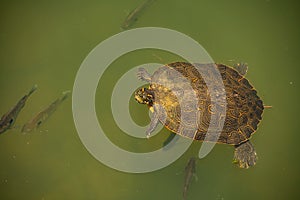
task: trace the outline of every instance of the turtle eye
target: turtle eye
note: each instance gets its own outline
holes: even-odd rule
[[[12,117],[9,122],[10,126],[14,121],[14,119]]]

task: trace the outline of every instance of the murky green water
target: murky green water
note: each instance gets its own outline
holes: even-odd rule
[[[258,91],[266,105],[273,105],[272,109],[266,109],[259,129],[252,139],[258,153],[259,159],[256,166],[248,170],[239,169],[232,164],[233,147],[218,144],[206,158],[197,161],[196,171],[199,181],[193,181],[188,191],[188,199],[296,199],[300,182],[299,141],[299,58],[299,5],[294,1],[259,0],[245,2],[235,1],[158,0],[145,11],[132,28],[147,26],[165,27],[185,33],[195,39],[208,51],[215,61],[230,64],[231,60],[243,61],[249,64],[248,78]],[[121,31],[120,26],[129,11],[142,2],[138,0],[130,1],[102,1],[27,1],[1,2],[0,11],[0,84],[1,98],[0,111],[1,115],[17,102],[34,84],[38,84],[38,89],[29,100],[16,121],[16,125],[22,125],[36,113],[47,106],[65,90],[72,89],[76,73],[83,60],[94,47],[107,38]],[[92,157],[82,144],[75,129],[72,116],[71,99],[67,99],[48,121],[36,131],[23,136],[17,128],[0,135],[0,199],[182,199],[184,168],[189,158],[198,153],[201,143],[195,142],[183,156],[171,165],[161,170],[145,174],[127,174],[107,167]],[[98,89],[96,97],[98,117],[105,130],[110,130],[109,138],[122,148],[144,152],[157,148],[167,137],[169,133],[165,130],[149,141],[130,138],[117,127],[110,110],[110,97],[114,84],[126,71],[139,64],[150,62],[168,62],[175,61],[176,57],[165,52],[150,50],[131,52],[115,61],[105,72],[99,84],[107,86]],[[149,122],[145,108],[131,101],[129,106],[132,117],[138,124],[145,125]]]

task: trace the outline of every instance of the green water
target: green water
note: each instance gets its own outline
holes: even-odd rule
[[[300,182],[299,139],[299,66],[299,4],[292,0],[287,1],[271,0],[239,1],[235,0],[221,1],[204,1],[158,0],[146,9],[132,28],[150,26],[170,28],[189,35],[201,44],[217,62],[230,64],[231,60],[243,61],[249,64],[247,76],[266,105],[272,105],[273,109],[266,109],[257,133],[251,138],[259,156],[257,166],[247,170],[239,169],[231,163],[234,148],[226,145],[217,145],[207,157],[197,161],[196,171],[199,181],[193,181],[188,192],[188,199],[297,199],[297,192]],[[35,83],[39,88],[31,97],[17,119],[16,125],[22,125],[36,113],[47,106],[64,91],[72,89],[76,73],[87,54],[103,40],[121,31],[120,26],[129,12],[143,1],[137,0],[115,1],[98,0],[94,1],[4,1],[0,2],[0,84],[1,98],[0,111],[1,115],[17,102]],[[72,115],[71,99],[67,99],[48,121],[36,131],[22,136],[17,127],[0,135],[0,199],[165,199],[182,199],[184,168],[189,158],[198,154],[201,143],[195,142],[183,156],[171,165],[158,171],[145,174],[130,174],[117,171],[102,164],[91,156],[81,142],[75,128]],[[165,62],[175,61],[176,56],[156,50],[141,50],[124,56],[114,62],[105,72],[99,84],[107,86],[98,89],[96,97],[98,117],[105,130],[110,130],[109,138],[121,147],[130,150],[137,149],[143,152],[158,148],[169,133],[165,130],[149,141],[134,139],[124,134],[115,124],[110,109],[110,98],[113,86],[124,73],[136,65],[149,62],[159,62],[157,55]],[[138,124],[144,125],[149,122],[145,108],[131,101],[129,106],[132,117]]]

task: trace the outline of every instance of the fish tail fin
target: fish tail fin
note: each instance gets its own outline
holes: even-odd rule
[[[187,187],[185,185],[183,192],[183,200],[186,200],[187,198]]]
[[[198,177],[196,173],[193,174],[193,175],[195,179],[196,183],[198,181]]]

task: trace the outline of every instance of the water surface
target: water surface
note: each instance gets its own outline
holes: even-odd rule
[[[204,1],[158,0],[141,15],[132,28],[151,26],[170,28],[186,34],[198,41],[209,53],[216,62],[231,64],[233,60],[247,62],[249,66],[247,77],[257,90],[266,105],[272,105],[273,109],[266,109],[258,130],[252,139],[259,158],[256,166],[248,170],[239,169],[231,163],[233,155],[233,147],[218,144],[206,158],[197,161],[196,169],[198,180],[191,183],[188,193],[188,199],[296,199],[300,180],[299,143],[300,139],[298,126],[299,112],[299,39],[300,31],[298,22],[299,16],[299,5],[293,1],[259,0],[244,2],[233,0],[220,2]],[[76,73],[83,60],[94,47],[107,38],[121,31],[120,27],[129,12],[142,3],[142,0],[126,1],[35,1],[24,1],[2,2],[0,8],[0,67],[1,115],[8,111],[34,84],[38,84],[38,89],[17,118],[16,125],[22,125],[36,113],[44,108],[64,91],[72,89]],[[190,157],[198,154],[201,143],[195,142],[183,156],[171,165],[161,170],[145,174],[127,174],[107,167],[92,157],[80,141],[73,122],[70,97],[38,130],[23,136],[17,128],[0,135],[0,199],[170,199],[181,199],[184,180],[184,169]],[[96,107],[99,120],[105,130],[109,130],[109,138],[116,144],[125,149],[140,152],[145,152],[159,148],[169,134],[165,129],[150,141],[132,138],[122,132],[113,120],[110,108],[110,97],[114,85],[122,75],[136,65],[149,62],[172,62],[180,58],[172,54],[156,50],[144,50],[130,53],[119,58],[106,70],[99,84],[107,86],[98,88],[96,96]],[[132,117],[139,125],[146,125],[149,121],[146,108],[132,101],[129,106]]]

